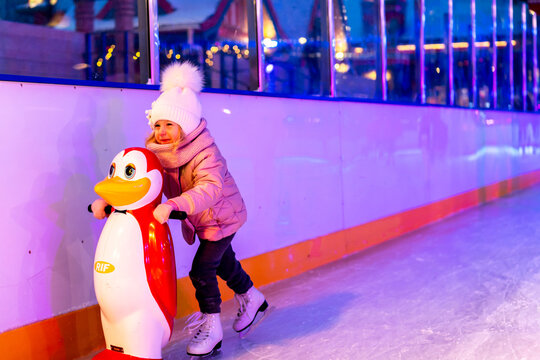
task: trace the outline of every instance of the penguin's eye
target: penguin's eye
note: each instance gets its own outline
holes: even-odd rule
[[[125,168],[125,175],[127,179],[132,179],[135,175],[136,170],[134,165],[132,164],[128,164]]]
[[[108,177],[111,178],[114,176],[116,167],[115,163],[112,163],[109,170]]]

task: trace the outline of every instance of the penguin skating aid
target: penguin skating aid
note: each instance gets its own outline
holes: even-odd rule
[[[96,250],[94,265],[94,286],[101,313],[102,325],[107,349],[97,355],[93,359],[162,359],[161,349],[169,340],[172,333],[173,321],[176,314],[176,275],[173,245],[168,225],[159,223],[153,216],[153,210],[161,202],[163,181],[161,164],[154,154],[144,148],[129,148],[120,152],[112,161],[107,178],[95,186],[95,192],[116,209],[109,217],[102,231]]]

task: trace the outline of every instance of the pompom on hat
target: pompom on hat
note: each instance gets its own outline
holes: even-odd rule
[[[180,126],[185,135],[187,135],[194,131],[200,123],[202,113],[201,106],[198,95],[201,91],[203,86],[203,80],[202,75],[197,67],[187,61],[183,63],[174,63],[168,66],[162,73],[162,81],[160,90],[162,93],[152,104],[152,109],[145,111],[150,125],[154,129],[155,122],[161,120],[168,120],[174,122]]]

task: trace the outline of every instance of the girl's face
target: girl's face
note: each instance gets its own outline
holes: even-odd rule
[[[179,125],[171,121],[167,120],[158,120],[154,125],[154,132],[155,138],[158,144],[169,144],[173,143],[179,139],[181,134],[181,129]]]

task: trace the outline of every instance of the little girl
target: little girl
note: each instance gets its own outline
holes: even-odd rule
[[[202,89],[202,77],[198,69],[189,63],[175,63],[166,68],[162,75],[161,95],[152,104],[152,109],[146,112],[152,132],[146,141],[146,147],[157,155],[164,168],[164,193],[169,200],[154,209],[154,217],[161,223],[166,222],[173,210],[185,211],[189,217],[181,223],[184,240],[193,245],[196,233],[200,241],[189,275],[195,289],[200,312],[191,316],[189,327],[195,329],[195,335],[186,348],[190,356],[205,356],[220,348],[223,337],[220,315],[221,298],[217,280],[218,274],[234,292],[240,307],[232,328],[238,332],[245,332],[268,306],[263,294],[255,288],[248,274],[243,270],[232,249],[231,242],[235,234],[248,218],[245,205],[234,180],[227,168],[226,162],[206,127],[206,121],[201,116],[201,106],[197,95]],[[99,198],[91,206],[96,217],[101,218],[105,216],[103,209],[107,204]]]

